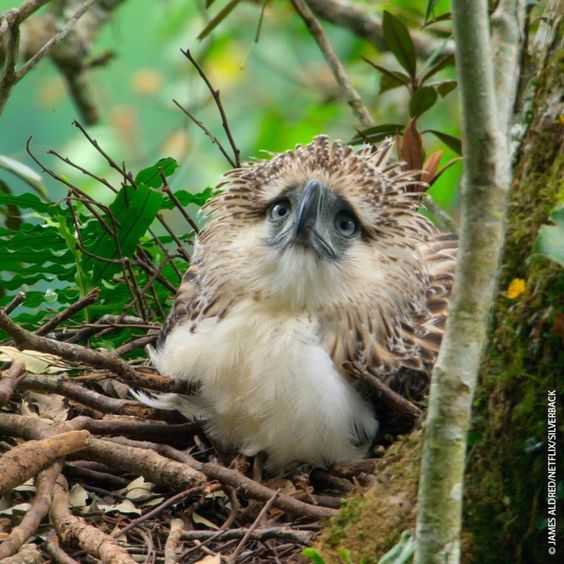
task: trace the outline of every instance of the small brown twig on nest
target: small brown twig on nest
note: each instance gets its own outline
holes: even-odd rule
[[[0,373],[0,406],[8,402],[11,398],[16,388],[25,376],[25,364],[19,360],[14,360],[9,369],[2,373]]]
[[[0,560],[16,553],[29,538],[33,536],[39,527],[43,519],[48,513],[51,505],[52,497],[52,491],[56,480],[61,471],[62,463],[56,461],[53,465],[40,472],[35,480],[36,492],[30,508],[21,521],[18,526],[14,527],[7,538],[0,543]]]
[[[0,466],[2,470],[0,477],[0,497],[18,485],[23,483],[40,472],[41,470],[54,463],[60,458],[83,449],[87,447],[90,437],[90,433],[86,431],[71,431],[40,440],[28,441],[11,449],[0,458]]]
[[[183,520],[179,518],[173,518],[170,523],[170,530],[166,542],[165,547],[164,564],[176,564],[178,561],[177,551],[179,542],[182,538],[182,534],[184,526]]]
[[[36,335],[30,332],[13,322],[6,313],[0,309],[0,328],[8,333],[14,340],[19,349],[31,349],[56,355],[72,362],[79,362],[97,368],[102,368],[114,372],[119,379],[130,385],[171,392],[176,391],[181,393],[184,386],[180,381],[176,381],[157,373],[146,373],[142,375],[116,355],[108,352],[100,352],[79,345],[61,342]]]
[[[135,564],[135,560],[130,557],[124,548],[119,546],[114,539],[97,528],[87,523],[82,519],[71,514],[67,480],[60,475],[53,490],[53,501],[50,512],[51,518],[59,536],[63,542],[69,544],[76,543],[89,554],[108,564]]]
[[[306,545],[310,543],[313,537],[312,532],[298,530],[287,527],[269,527],[255,529],[249,536],[250,539],[257,541],[263,541],[271,539],[281,540]],[[214,540],[223,541],[242,538],[249,530],[245,528],[238,528],[226,530],[216,531],[188,530],[184,530],[181,537],[186,540],[196,540],[205,541],[213,537]]]
[[[245,545],[253,533],[257,528],[267,514],[279,494],[279,490],[276,490],[273,495],[265,504],[259,513],[255,520],[251,526],[247,531],[239,543],[234,551],[228,559],[228,564],[235,564],[239,556]]]
[[[26,296],[25,292],[24,292],[19,291],[14,297],[4,308],[4,311],[8,314],[9,314],[14,310],[22,303],[24,302]]]

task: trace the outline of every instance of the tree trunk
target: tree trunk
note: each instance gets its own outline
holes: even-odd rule
[[[549,217],[554,208],[564,203],[564,100],[564,74],[561,69],[564,58],[564,21],[554,29],[549,28],[558,19],[547,14],[544,23],[546,33],[529,34],[531,44],[522,63],[523,77],[517,107],[519,112],[512,133],[520,138],[513,143],[515,150],[507,236],[489,346],[484,357],[474,409],[465,477],[464,516],[462,540],[462,562],[486,564],[544,562],[550,557],[547,524],[547,429],[548,391],[556,389],[557,421],[563,421],[564,383],[561,376],[564,365],[564,268],[535,253],[534,246],[541,226],[550,223]],[[350,550],[353,563],[377,564],[384,553],[398,543],[401,533],[415,526],[417,481],[419,472],[421,435],[417,432],[395,443],[377,463],[375,485],[367,494],[349,500],[340,514],[329,523],[317,547],[327,563],[343,561],[341,549]],[[507,288],[516,279],[525,281],[525,291],[518,296],[508,297]],[[552,1],[551,5],[557,11],[562,3]]]

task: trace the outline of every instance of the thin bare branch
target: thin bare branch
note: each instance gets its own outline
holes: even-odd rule
[[[343,66],[337,56],[317,19],[307,4],[304,0],[291,0],[294,7],[305,23],[314,38],[333,73],[335,79],[341,90],[342,97],[350,107],[364,129],[366,129],[374,125],[374,121],[362,99],[354,87]]]

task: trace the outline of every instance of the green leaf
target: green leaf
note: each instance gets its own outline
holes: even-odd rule
[[[17,196],[0,192],[0,205],[10,206],[14,206],[25,209],[31,209],[37,212],[50,215],[54,215],[58,208],[55,204],[46,203],[40,200],[36,195],[29,193],[25,193],[21,195]]]
[[[302,554],[312,562],[315,564],[325,564],[325,561],[321,554],[315,549],[310,547],[303,549]]]
[[[400,124],[383,124],[381,125],[372,127],[365,130],[361,131],[351,139],[350,144],[359,144],[367,142],[377,142],[387,137],[396,135],[402,132],[404,128],[404,126]]]
[[[394,71],[373,62],[367,58],[363,57],[365,61],[382,74],[380,81],[380,94],[388,90],[404,85],[410,85],[410,77],[404,73],[399,71]]]
[[[551,211],[550,219],[554,225],[544,225],[540,228],[534,248],[535,252],[555,262],[564,267],[564,206]]]
[[[110,210],[116,224],[116,241],[101,225],[97,225],[97,235],[95,243],[87,249],[96,256],[111,259],[117,259],[131,256],[141,238],[150,226],[162,206],[164,199],[164,195],[141,181],[137,188],[127,185],[122,188],[111,205]],[[92,269],[92,281],[95,286],[101,278],[109,278],[119,269],[118,265],[88,257],[85,266],[86,270]],[[112,218],[106,214],[105,220],[108,225],[113,225]]]
[[[429,83],[428,86],[436,89],[441,97],[444,98],[457,87],[457,81],[453,80],[446,80],[444,81]]]
[[[172,175],[179,166],[177,162],[174,158],[168,157],[159,160],[156,164],[146,168],[141,171],[135,176],[135,185],[144,184],[153,188],[159,188],[162,184],[161,172],[167,177]]]
[[[434,10],[435,6],[438,2],[438,0],[428,0],[426,9],[425,13],[424,22],[425,24],[430,20],[433,15]]]
[[[383,11],[383,27],[384,39],[388,47],[400,64],[408,73],[410,77],[415,78],[416,74],[416,58],[415,49],[407,27],[397,18],[387,11]]]
[[[433,129],[429,129],[422,132],[423,133],[430,133],[434,135],[439,139],[446,145],[458,154],[462,156],[462,144],[460,139],[456,137]]]
[[[427,71],[423,73],[419,81],[423,85],[427,80],[440,71],[449,66],[454,65],[455,61],[454,54],[447,54],[438,59]]]
[[[197,193],[189,192],[185,190],[179,190],[173,193],[181,204],[185,207],[191,204],[201,207],[204,206],[207,201],[213,197],[216,193],[213,188],[209,187],[202,191]],[[167,200],[163,203],[163,207],[167,209],[172,209],[175,207],[173,202],[171,200]]]
[[[438,97],[437,92],[434,88],[428,86],[417,89],[413,94],[410,101],[409,108],[410,116],[415,119],[419,117],[434,105]]]

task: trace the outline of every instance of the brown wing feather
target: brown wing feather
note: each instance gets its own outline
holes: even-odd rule
[[[453,283],[457,241],[456,235],[437,233],[418,247],[427,275],[423,277],[419,295],[408,308],[397,308],[392,304],[378,304],[376,297],[373,302],[350,304],[342,308],[334,308],[323,315],[321,321],[325,346],[337,366],[341,367],[343,374],[353,379],[363,372],[377,377],[393,389],[407,396],[421,396],[427,388],[429,376],[439,351],[448,311],[448,301]]]

